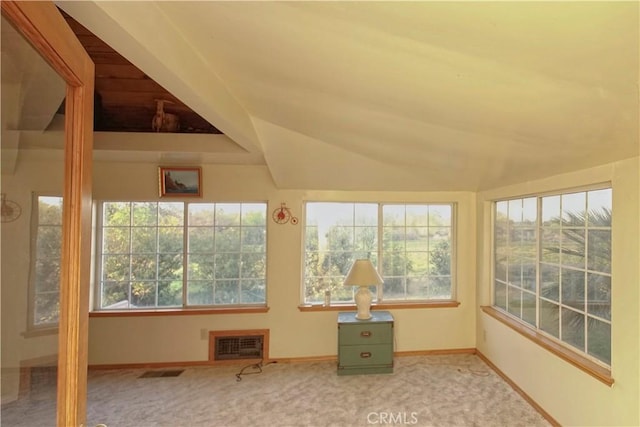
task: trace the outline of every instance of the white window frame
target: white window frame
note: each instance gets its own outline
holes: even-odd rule
[[[492,307],[527,328],[532,329],[546,338],[566,349],[576,353],[599,366],[610,369],[611,365],[597,357],[588,353],[588,341],[587,324],[585,320],[585,351],[546,332],[540,328],[540,310],[539,303],[540,299],[546,299],[541,294],[541,265],[546,265],[541,256],[542,244],[541,231],[547,227],[542,225],[542,198],[580,193],[587,193],[591,191],[608,190],[613,194],[613,189],[610,183],[601,184],[519,196],[492,200],[491,219],[491,303]],[[496,222],[497,202],[508,202],[512,200],[523,200],[529,198],[536,198],[536,221],[535,225],[536,235],[536,252],[535,325],[511,314],[508,309],[496,304]],[[608,273],[589,270],[585,259],[585,269],[568,267],[576,271],[584,271],[585,274],[596,273],[607,276],[611,279],[611,287],[613,287],[612,271]],[[587,285],[585,282],[585,305],[584,310],[574,310],[585,315],[585,319],[589,317],[587,299]],[[598,231],[599,227],[590,227],[586,224],[580,228],[585,230],[594,229]],[[612,319],[596,318],[600,321],[604,321],[612,327]],[[612,234],[614,220],[612,216],[611,225],[608,229]],[[561,312],[565,304],[561,303],[559,298],[558,303]],[[562,316],[559,321],[559,327],[562,328]],[[558,266],[562,270],[563,264],[559,262]],[[509,284],[505,283],[507,289],[507,301]],[[562,294],[561,283],[558,293]],[[613,203],[609,208],[613,210]],[[561,331],[558,336],[562,337]]]
[[[104,200],[96,203],[97,211],[96,219],[95,282],[93,289],[94,293],[93,300],[93,312],[109,312],[114,311],[135,312],[189,310],[195,310],[225,308],[266,307],[267,290],[268,286],[266,266],[268,249],[267,231],[268,225],[268,203],[264,201],[232,201],[228,202],[200,201],[196,202],[175,200]],[[103,279],[102,281],[103,266],[102,262],[103,252],[102,248],[104,224],[104,203],[177,203],[182,204],[183,214],[183,219],[181,227],[183,240],[182,253],[182,280],[181,304],[166,306],[153,305],[137,307],[123,307],[107,308],[101,306]],[[265,214],[264,231],[264,264],[264,301],[257,303],[201,304],[188,304],[187,298],[189,278],[188,268],[189,260],[188,234],[190,227],[188,214],[190,205],[211,205],[216,206],[225,204],[240,205],[263,205]],[[127,302],[131,303],[131,294],[129,293]],[[157,288],[159,280],[156,276],[155,282]],[[238,255],[242,258],[243,252],[239,251]],[[211,224],[211,229],[217,226]],[[130,221],[128,228],[132,226]],[[155,228],[159,227],[156,222]],[[160,253],[156,251],[156,255]]]
[[[383,207],[388,205],[409,206],[449,206],[451,211],[450,226],[450,285],[450,298],[415,298],[393,299],[384,299],[384,286],[371,288],[374,295],[374,302],[378,304],[393,305],[419,304],[424,303],[429,304],[438,302],[448,304],[454,302],[457,296],[457,250],[456,246],[457,238],[457,202],[446,201],[430,202],[414,202],[394,201],[390,202],[374,201],[363,201],[343,200],[339,201],[315,200],[310,200],[303,203],[304,219],[301,242],[301,274],[300,301],[301,307],[319,305],[325,301],[306,301],[306,294],[305,273],[306,248],[307,206],[313,203],[327,203],[350,204],[356,205],[361,204],[368,204],[377,205],[377,248],[374,263],[378,271],[382,272],[383,252]],[[354,304],[353,296],[349,301],[339,300],[333,300],[333,295],[330,295],[330,306],[346,306]],[[383,280],[385,276],[381,273]],[[407,275],[402,277],[406,279]]]

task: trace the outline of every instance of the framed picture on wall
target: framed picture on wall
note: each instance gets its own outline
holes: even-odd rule
[[[159,179],[160,197],[202,197],[202,180],[200,167],[161,167],[159,169]]]

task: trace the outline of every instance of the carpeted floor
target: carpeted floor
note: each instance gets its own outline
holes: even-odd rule
[[[337,376],[335,362],[276,364],[263,365],[262,372],[252,368],[245,369],[240,381],[236,375],[243,366],[203,367],[187,368],[178,374],[140,378],[146,370],[118,370],[90,371],[88,384],[87,425],[92,427],[102,423],[110,427],[273,426],[366,426],[375,425],[524,427],[550,425],[547,421],[479,358],[473,355],[395,357],[394,374]],[[2,407],[2,427],[22,426],[34,427],[55,425],[55,388],[50,386],[32,392],[30,396]]]

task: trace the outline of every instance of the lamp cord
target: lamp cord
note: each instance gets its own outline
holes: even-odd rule
[[[263,363],[264,359],[261,359],[260,362],[254,364],[250,364],[245,366],[235,375],[236,377],[236,381],[238,382],[242,380],[242,376],[245,375],[257,374],[262,373],[262,367],[270,364],[277,363],[277,361],[271,361],[265,364]],[[256,370],[257,371],[250,372],[246,372],[244,371],[250,368],[252,368]]]

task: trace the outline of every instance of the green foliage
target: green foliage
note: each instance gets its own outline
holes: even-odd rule
[[[104,203],[104,213],[102,279],[102,308],[127,301],[134,307],[166,307],[183,305],[182,287],[185,279],[183,269],[184,255],[184,205],[180,203],[166,203],[144,202],[128,203]],[[186,303],[195,305],[236,304],[264,302],[266,294],[264,285],[266,249],[266,206],[262,204],[247,205],[247,211],[240,214],[244,204],[193,204],[189,210],[187,276],[188,290]]]

